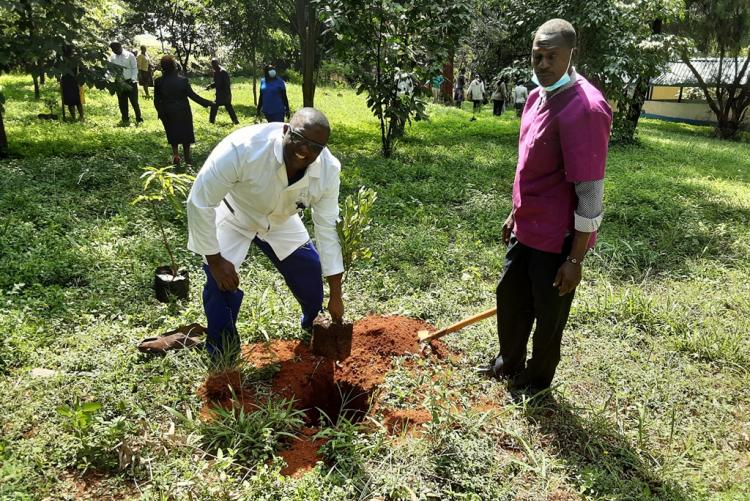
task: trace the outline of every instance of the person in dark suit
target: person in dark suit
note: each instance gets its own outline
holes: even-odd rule
[[[191,164],[190,147],[195,141],[191,107],[188,98],[205,107],[215,105],[212,101],[205,99],[194,92],[187,78],[178,74],[174,56],[166,55],[161,58],[160,64],[162,71],[162,76],[156,79],[154,85],[154,105],[166,132],[168,142],[172,147],[174,165],[180,165],[180,157],[178,153],[178,145],[182,144],[186,164]]]
[[[230,78],[229,74],[224,68],[220,66],[218,60],[215,58],[211,60],[211,65],[213,69],[213,82],[205,88],[208,90],[214,88],[216,92],[215,97],[215,103],[211,108],[209,121],[214,124],[219,107],[224,105],[233,123],[238,126],[239,122],[232,104],[232,100]]]

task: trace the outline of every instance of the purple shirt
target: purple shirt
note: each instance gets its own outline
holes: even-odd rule
[[[539,87],[531,92],[524,109],[519,140],[519,156],[513,190],[513,202],[515,222],[514,232],[518,241],[527,246],[542,251],[560,253],[566,236],[574,232],[574,214],[577,204],[574,182],[601,180],[604,176],[612,118],[611,109],[601,92],[579,75],[577,82],[542,103]],[[594,232],[588,246],[593,246],[596,236]]]

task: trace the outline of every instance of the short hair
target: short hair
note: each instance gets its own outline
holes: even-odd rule
[[[554,18],[547,21],[540,26],[535,32],[535,36],[541,33],[552,34],[558,34],[563,40],[565,42],[566,48],[575,48],[577,43],[577,34],[572,24],[566,20],[558,18]]]
[[[167,54],[162,57],[160,61],[160,66],[164,74],[170,74],[176,72],[176,64],[174,56]]]
[[[290,124],[303,126],[301,125],[320,127],[330,132],[331,129],[330,124],[326,116],[320,111],[311,107],[303,107],[294,113],[290,120]]]
[[[146,50],[147,48],[147,46],[145,45],[141,45],[140,48],[142,50]]]
[[[121,42],[113,41],[109,44],[110,49],[114,50],[117,48],[122,48]]]
[[[215,64],[219,65],[219,61],[218,58],[212,58],[211,61],[210,61],[212,65]]]

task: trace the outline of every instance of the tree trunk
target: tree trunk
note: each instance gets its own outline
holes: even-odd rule
[[[737,121],[732,117],[728,116],[722,116],[717,122],[717,126],[715,130],[716,136],[722,139],[733,139],[736,137],[739,130],[739,125]]]
[[[317,41],[320,29],[320,24],[317,18],[317,14],[311,0],[295,0],[296,14],[296,23],[300,44],[303,84],[302,83],[303,97],[303,107],[314,107],[314,97],[316,84],[315,79],[316,56],[317,50]]]
[[[0,158],[7,156],[8,151],[8,147],[7,138],[4,125],[3,113],[0,112]]]
[[[629,106],[626,112],[625,117],[626,124],[620,139],[626,142],[631,142],[635,139],[635,134],[642,109],[646,99],[649,87],[648,82],[650,78],[645,78],[640,74],[636,81],[633,98],[630,101]],[[662,19],[655,19],[651,25],[651,31],[653,35],[661,34],[663,24]]]
[[[453,104],[453,97],[454,61],[454,51],[451,50],[448,61],[444,64],[442,74],[445,79],[440,87],[443,94],[445,103],[451,105]]]
[[[40,89],[38,77],[36,75],[32,75],[33,82],[34,88],[34,92],[35,100],[39,100],[40,98]]]
[[[252,84],[253,92],[253,102],[257,109],[258,102],[257,91],[257,53],[256,48],[257,47],[253,46],[252,51],[252,70],[253,86]]]

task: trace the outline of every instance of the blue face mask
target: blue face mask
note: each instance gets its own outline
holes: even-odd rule
[[[572,80],[569,74],[569,71],[572,59],[572,52],[571,50],[569,61],[567,68],[565,72],[559,80],[553,84],[549,86],[543,87],[546,92],[551,92],[567,84]],[[532,78],[532,82],[541,87],[541,84],[535,72],[534,71]]]
[[[275,78],[276,76],[276,70],[272,69],[270,71],[269,69],[268,76],[271,78]]]

